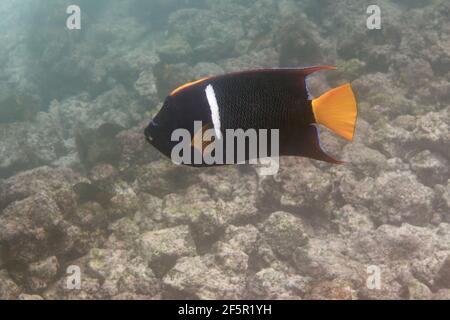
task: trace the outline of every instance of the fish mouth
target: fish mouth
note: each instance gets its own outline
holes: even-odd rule
[[[152,143],[153,141],[153,139],[151,135],[151,131],[152,121],[146,128],[144,132],[144,134],[146,138],[147,142]]]

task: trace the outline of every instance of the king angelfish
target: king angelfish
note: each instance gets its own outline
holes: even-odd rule
[[[304,157],[336,164],[343,163],[324,152],[320,142],[318,124],[325,126],[336,134],[350,141],[353,140],[357,116],[357,104],[350,84],[346,84],[331,90],[315,99],[310,96],[305,80],[310,74],[322,70],[333,70],[337,68],[326,66],[319,66],[305,69],[266,69],[245,71],[210,77],[188,83],[174,90],[166,99],[164,105],[145,130],[146,139],[162,153],[169,157],[173,156],[172,151],[179,143],[172,135],[176,129],[185,129],[192,138],[188,151],[204,153],[208,149],[202,138],[207,129],[213,130],[214,136],[211,141],[223,140],[223,155],[226,159],[227,130],[262,130],[279,129],[279,155]],[[247,144],[243,158],[246,162],[260,156],[250,152]],[[183,164],[201,166],[218,165],[204,162],[194,163],[193,156],[191,161]],[[271,151],[270,144],[275,142],[269,140],[267,150]],[[200,128],[194,124],[199,122],[203,124]],[[235,154],[234,160],[239,160]],[[196,142],[200,138],[201,143]]]

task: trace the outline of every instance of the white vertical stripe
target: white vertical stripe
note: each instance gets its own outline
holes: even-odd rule
[[[222,139],[221,125],[220,118],[219,109],[214,89],[212,85],[208,85],[206,89],[205,90],[208,102],[210,107],[212,120],[217,140],[218,139]]]

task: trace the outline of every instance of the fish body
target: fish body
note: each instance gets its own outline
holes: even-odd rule
[[[303,69],[273,69],[251,70],[202,79],[184,85],[173,91],[167,98],[162,108],[146,129],[145,134],[149,142],[165,155],[171,157],[173,149],[179,141],[173,141],[172,134],[176,129],[184,129],[192,136],[192,151],[205,152],[205,145],[194,143],[195,137],[203,136],[206,129],[214,130],[216,142],[220,139],[225,146],[230,139],[227,133],[230,130],[255,130],[256,132],[278,130],[278,155],[302,156],[333,163],[341,163],[328,155],[320,148],[316,115],[317,111],[317,100],[311,99],[306,84],[306,77],[316,71],[335,68],[331,67],[315,67]],[[350,85],[335,89],[345,94],[346,104],[350,104],[351,114],[348,118],[346,131],[353,130],[356,119],[356,105]],[[261,153],[252,154],[249,149],[250,142],[245,145],[245,154],[239,158],[236,143],[234,147],[234,161],[239,163],[239,159],[248,161],[258,157]],[[267,156],[278,156],[271,153],[273,141],[271,136],[265,140]],[[254,142],[260,149],[260,138],[258,134]],[[347,138],[353,137],[353,132],[344,132]],[[202,123],[200,130],[196,123]],[[223,147],[224,153],[230,151]],[[202,162],[196,165],[208,165]]]

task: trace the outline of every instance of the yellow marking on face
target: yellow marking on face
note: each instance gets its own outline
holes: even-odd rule
[[[179,87],[178,88],[171,92],[170,96],[172,96],[181,91],[183,91],[182,90],[197,84],[202,82],[207,79],[209,78],[207,77],[206,77],[199,80],[192,82],[187,83]]]
[[[192,146],[203,154],[203,153],[205,149],[211,142],[211,137],[207,136],[203,136],[207,130],[212,128],[212,123],[211,125],[210,123],[205,125],[199,130],[195,133],[193,139],[192,137],[191,144]]]

